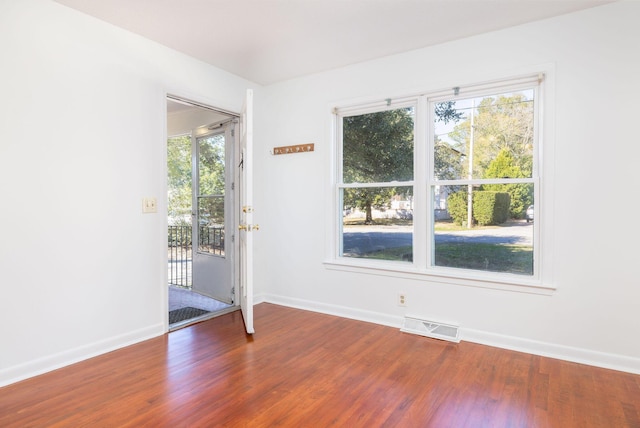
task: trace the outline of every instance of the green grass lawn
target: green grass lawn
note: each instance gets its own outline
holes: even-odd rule
[[[386,226],[413,226],[413,220],[406,219],[388,218],[377,218],[373,221],[373,225]],[[343,219],[343,224],[346,226],[370,226],[365,224],[365,218],[347,219]]]
[[[439,266],[495,272],[505,272],[526,275],[533,275],[533,250],[531,246],[500,244],[472,243],[442,243],[435,246],[435,265]],[[381,250],[357,256],[362,258],[383,260],[412,261],[413,257],[411,245]],[[434,226],[435,232],[451,232],[469,230],[464,226],[458,225],[451,221],[437,221]],[[389,219],[376,219],[374,225],[404,225],[411,226],[413,220]],[[366,227],[363,219],[345,221],[345,225]],[[501,226],[474,226],[473,230],[492,229],[503,227],[509,223]]]
[[[452,267],[497,272],[506,272],[518,274],[533,275],[533,250],[531,246],[526,246],[503,244],[491,244],[479,243],[473,244],[465,243],[445,243],[436,245],[435,254],[435,262],[436,266]]]
[[[434,226],[434,230],[438,232],[443,231],[463,231],[469,229],[465,226],[459,225],[449,220],[445,220],[443,221],[437,221]],[[413,226],[413,220],[392,218],[386,219],[378,219],[378,218],[373,221],[373,225],[386,226]],[[344,218],[343,221],[343,225],[348,226],[361,226],[366,227],[365,221],[363,218],[351,219]],[[479,226],[477,225],[472,228],[475,230],[495,229],[509,224],[509,221],[503,225],[495,225]]]
[[[465,243],[444,243],[436,245],[435,254],[435,265],[439,266],[497,272],[504,272],[527,275],[533,275],[533,249],[528,246],[509,245],[505,244]],[[370,259],[412,261],[412,246],[404,246],[378,251],[360,256]]]

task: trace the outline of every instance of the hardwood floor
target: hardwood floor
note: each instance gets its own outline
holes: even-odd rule
[[[256,335],[245,336],[240,312],[235,312],[0,389],[0,427],[210,427],[217,426],[240,427],[383,427],[640,427],[640,376],[463,342],[455,344],[403,333],[393,328],[268,304],[255,306]]]

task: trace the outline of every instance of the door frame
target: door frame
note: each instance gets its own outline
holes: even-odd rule
[[[166,179],[168,175],[167,162],[168,116],[167,110],[169,100],[189,105],[221,114],[234,121],[234,135],[232,147],[234,161],[232,165],[233,169],[232,176],[234,180],[234,187],[237,185],[238,166],[235,161],[239,157],[238,152],[240,147],[238,129],[238,121],[240,117],[240,113],[220,107],[215,107],[218,103],[194,95],[182,96],[177,94],[185,91],[164,91],[163,138],[164,145],[163,156],[163,190],[162,197],[158,199],[164,202],[160,206],[160,210],[164,207],[162,219],[162,236],[166,236],[168,228],[168,220],[166,215],[166,209],[168,204]],[[232,309],[225,310],[220,313],[240,310],[240,299],[238,298],[239,278],[238,253],[238,237],[237,233],[239,222],[239,217],[235,211],[232,217],[231,226],[235,239],[229,247],[233,253],[232,279],[234,294],[235,295]],[[162,258],[162,271],[161,306],[164,331],[169,333],[168,300],[168,274],[167,270],[166,237],[162,242],[161,250]],[[235,187],[234,211],[237,209],[238,189]]]

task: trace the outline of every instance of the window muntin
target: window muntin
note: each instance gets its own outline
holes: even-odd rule
[[[539,222],[526,217],[527,209],[540,199],[538,168],[540,118],[541,104],[539,100],[543,74],[491,83],[462,89],[418,96],[414,97],[416,130],[414,137],[412,178],[419,181],[378,183],[370,176],[360,182],[343,179],[342,171],[349,168],[343,159],[343,119],[364,112],[371,113],[385,108],[383,103],[336,109],[338,135],[337,202],[339,209],[337,255],[342,261],[337,263],[368,268],[405,271],[401,266],[410,266],[410,272],[452,277],[466,281],[470,278],[527,285],[542,281],[540,253],[541,249]],[[344,194],[345,189],[364,187],[403,187],[399,184],[411,184],[411,247],[399,248],[390,243],[380,251],[386,254],[395,253],[392,264],[379,264],[374,254],[362,256],[349,250],[344,232],[351,233],[344,216],[350,213]],[[441,222],[448,217],[447,195],[461,191],[474,200],[481,192],[498,192],[526,196],[513,199],[519,202],[509,207],[509,224],[491,224],[466,228],[467,224],[457,226],[457,235],[472,235],[458,238],[457,246],[446,242],[454,233]],[[471,145],[471,119],[473,115],[474,140]],[[472,211],[472,225],[478,222]],[[514,163],[518,168],[504,167]],[[400,166],[389,170],[402,171]],[[363,257],[369,261],[355,262]],[[358,233],[366,233],[362,228]]]

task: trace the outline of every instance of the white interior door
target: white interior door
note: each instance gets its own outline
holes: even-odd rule
[[[239,172],[240,190],[240,201],[239,244],[240,270],[239,275],[240,303],[247,333],[254,334],[253,317],[253,234],[259,227],[253,223],[253,179],[252,175],[253,125],[252,111],[253,107],[253,91],[248,88],[240,119],[240,150],[241,156]]]
[[[229,304],[233,304],[233,246],[231,242],[234,225],[234,208],[232,180],[233,174],[233,129],[234,125],[230,120],[225,124],[208,126],[196,129],[192,135],[192,174],[193,190],[192,233],[192,290],[196,292]]]

